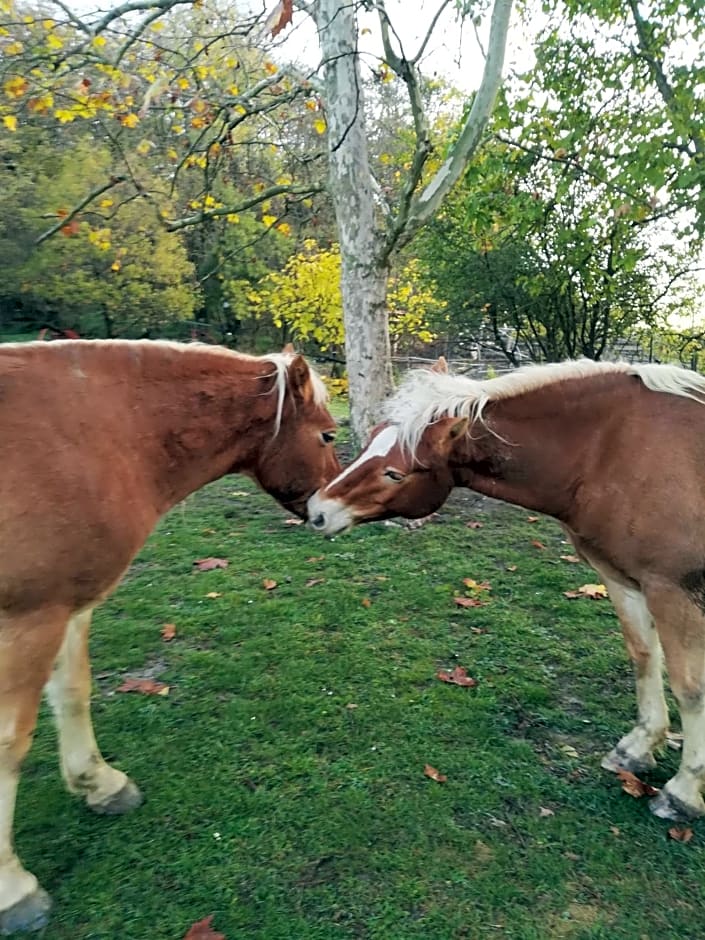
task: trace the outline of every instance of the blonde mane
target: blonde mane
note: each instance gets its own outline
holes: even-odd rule
[[[277,397],[274,437],[280,430],[285,399],[288,389],[288,370],[291,363],[296,357],[296,352],[285,352],[256,356],[229,349],[227,347],[198,342],[184,343],[168,340],[127,340],[121,339],[87,340],[62,340],[57,344],[57,348],[64,348],[74,345],[80,348],[114,346],[139,346],[149,349],[159,348],[172,350],[180,354],[187,355],[195,350],[201,353],[250,361],[257,361],[271,363],[274,369],[271,375],[274,381],[270,394],[276,391]],[[329,398],[327,388],[316,370],[308,363],[315,405],[325,406]],[[0,349],[19,350],[35,347],[47,347],[47,341],[35,341],[27,343],[12,343],[0,344]]]
[[[408,372],[397,392],[384,404],[383,419],[398,426],[400,445],[411,454],[415,452],[424,430],[430,424],[444,417],[464,417],[484,423],[483,412],[488,403],[518,396],[537,389],[571,379],[580,379],[606,373],[620,373],[638,377],[649,390],[690,398],[705,405],[705,377],[677,366],[656,364],[634,364],[623,362],[598,362],[582,359],[554,364],[526,366],[498,378],[481,380],[425,369]]]

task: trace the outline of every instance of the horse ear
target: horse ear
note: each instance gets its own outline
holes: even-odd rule
[[[305,359],[300,355],[296,355],[288,367],[288,375],[289,387],[293,395],[300,400],[307,402],[311,400],[313,396],[313,390],[309,368]]]
[[[449,370],[447,361],[444,356],[440,355],[436,363],[432,366],[430,371],[438,373],[448,373]]]
[[[469,425],[469,418],[464,417],[462,418],[456,419],[449,429],[449,436],[451,440],[454,440],[466,433]]]
[[[284,347],[282,351],[283,354],[295,354],[295,350],[294,345],[290,342],[284,346]]]

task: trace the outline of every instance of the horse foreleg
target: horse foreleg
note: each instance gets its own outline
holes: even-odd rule
[[[654,618],[664,652],[671,687],[679,706],[683,736],[683,749],[680,767],[676,775],[666,783],[660,794],[651,801],[650,807],[657,816],[670,819],[692,818],[705,814],[705,804],[701,794],[705,780],[705,615],[702,592],[690,592],[671,584],[657,583],[646,588],[647,601]]]
[[[602,760],[602,768],[612,771],[627,770],[637,774],[655,767],[653,748],[662,743],[669,725],[669,718],[663,690],[663,674],[662,651],[657,632],[644,595],[638,590],[626,587],[605,577],[605,583],[621,624],[625,645],[635,670],[637,705],[637,723]]]
[[[142,798],[140,791],[125,773],[110,766],[102,757],[94,735],[90,710],[91,678],[88,648],[88,637],[92,612],[88,610],[74,615],[69,621],[64,640],[54,664],[54,669],[46,690],[58,728],[62,774],[70,792],[84,796],[87,804],[94,812],[105,814],[121,814],[141,804]]]
[[[66,622],[66,613],[57,611],[40,611],[11,618],[0,613],[0,933],[7,934],[17,931],[39,929],[46,924],[51,901],[48,895],[38,884],[36,877],[24,869],[14,851],[12,838],[16,794],[22,762],[31,745],[42,689],[46,682],[54,659],[61,644]]]

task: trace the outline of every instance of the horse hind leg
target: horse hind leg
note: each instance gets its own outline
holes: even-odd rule
[[[88,648],[88,639],[92,610],[86,610],[71,617],[46,690],[55,718],[58,730],[62,775],[70,792],[82,795],[90,809],[100,814],[113,815],[124,813],[140,805],[142,796],[138,788],[123,772],[112,767],[103,759],[94,736],[90,710],[91,678]]]
[[[659,817],[676,820],[694,818],[705,814],[705,803],[701,795],[705,780],[705,604],[702,593],[664,582],[657,582],[645,588],[650,611],[652,611],[663,649],[671,687],[679,707],[683,736],[682,760],[677,773],[651,802],[650,809]]]
[[[663,688],[663,674],[662,651],[657,632],[644,595],[638,590],[626,587],[605,577],[605,583],[621,624],[626,648],[635,669],[637,704],[637,723],[602,760],[601,767],[614,772],[626,770],[639,774],[655,767],[654,748],[662,743],[669,726],[669,718]]]
[[[47,681],[53,661],[61,645],[67,621],[67,612],[58,610],[39,610],[18,617],[0,613],[0,934],[7,934],[22,930],[41,929],[47,922],[51,899],[38,884],[36,877],[23,868],[13,849],[13,827],[16,793],[22,761],[30,748],[43,687]]]

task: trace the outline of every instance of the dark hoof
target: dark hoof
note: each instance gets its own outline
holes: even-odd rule
[[[656,762],[652,754],[637,759],[621,749],[617,746],[605,756],[601,762],[601,767],[606,770],[615,773],[622,771],[628,771],[636,775],[642,774],[652,770],[656,767]]]
[[[702,816],[705,812],[705,805],[695,806],[691,806],[669,793],[665,788],[649,802],[649,808],[653,814],[660,818],[680,822],[689,821]]]
[[[8,935],[19,932],[40,930],[46,926],[49,919],[48,915],[51,907],[51,897],[39,886],[34,892],[28,895],[4,911],[0,912],[0,935]]]
[[[140,806],[143,801],[143,796],[140,790],[129,778],[122,789],[104,802],[97,804],[88,804],[91,810],[97,814],[106,815],[121,815],[130,811]]]

